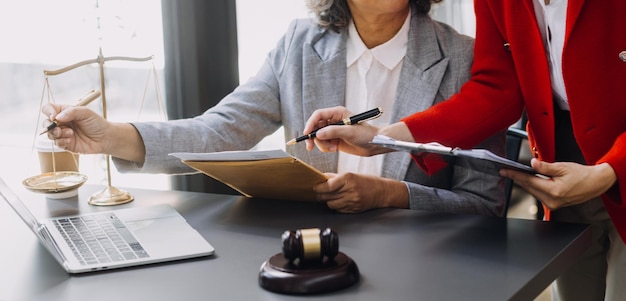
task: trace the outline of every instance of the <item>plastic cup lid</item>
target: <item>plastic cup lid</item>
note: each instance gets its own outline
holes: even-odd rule
[[[35,142],[35,147],[37,151],[48,152],[66,152],[66,150],[60,148],[55,145],[53,141],[49,139],[46,135],[38,136]]]

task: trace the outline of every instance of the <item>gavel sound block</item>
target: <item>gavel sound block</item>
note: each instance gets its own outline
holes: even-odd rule
[[[330,292],[345,288],[357,282],[360,276],[358,268],[354,261],[343,253],[338,251],[338,234],[329,228],[322,231],[316,228],[292,231],[285,231],[282,236],[283,252],[274,255],[262,264],[259,275],[259,283],[261,287],[270,291],[287,294],[313,294]]]

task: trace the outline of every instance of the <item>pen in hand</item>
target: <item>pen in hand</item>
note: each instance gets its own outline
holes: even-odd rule
[[[357,124],[361,122],[377,118],[383,113],[381,108],[377,108],[343,119],[344,120],[328,125],[352,125]],[[288,145],[292,145],[305,140],[315,138],[316,132],[320,129],[316,129],[308,134],[296,138],[291,140],[286,143]]]
[[[74,106],[86,106],[101,95],[100,91],[96,90],[91,90],[77,102]],[[56,127],[58,123],[56,119],[51,122],[53,123],[48,125],[44,131],[39,134],[40,135],[44,134]]]

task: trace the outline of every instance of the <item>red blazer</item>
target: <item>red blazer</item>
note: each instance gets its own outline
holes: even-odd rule
[[[499,130],[504,129],[518,120],[525,108],[528,116],[528,130],[534,154],[541,160],[553,162],[555,157],[554,115],[548,63],[544,50],[541,36],[534,13],[533,0],[475,0],[476,28],[475,54],[471,80],[464,85],[458,94],[426,111],[417,113],[404,119],[417,142],[437,141],[445,145],[463,148],[469,148]],[[626,0],[569,0],[563,58],[563,75],[575,137],[588,164],[608,162],[617,174],[617,184],[602,196],[606,208],[622,238],[626,241],[626,145]],[[421,164],[428,170],[428,161]],[[415,158],[419,162],[425,158]]]

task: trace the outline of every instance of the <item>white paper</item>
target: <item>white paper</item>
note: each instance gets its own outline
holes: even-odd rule
[[[187,152],[170,153],[169,155],[176,157],[184,161],[250,161],[292,157],[289,154],[282,150],[263,150],[261,151],[229,151],[205,153],[185,153]]]

